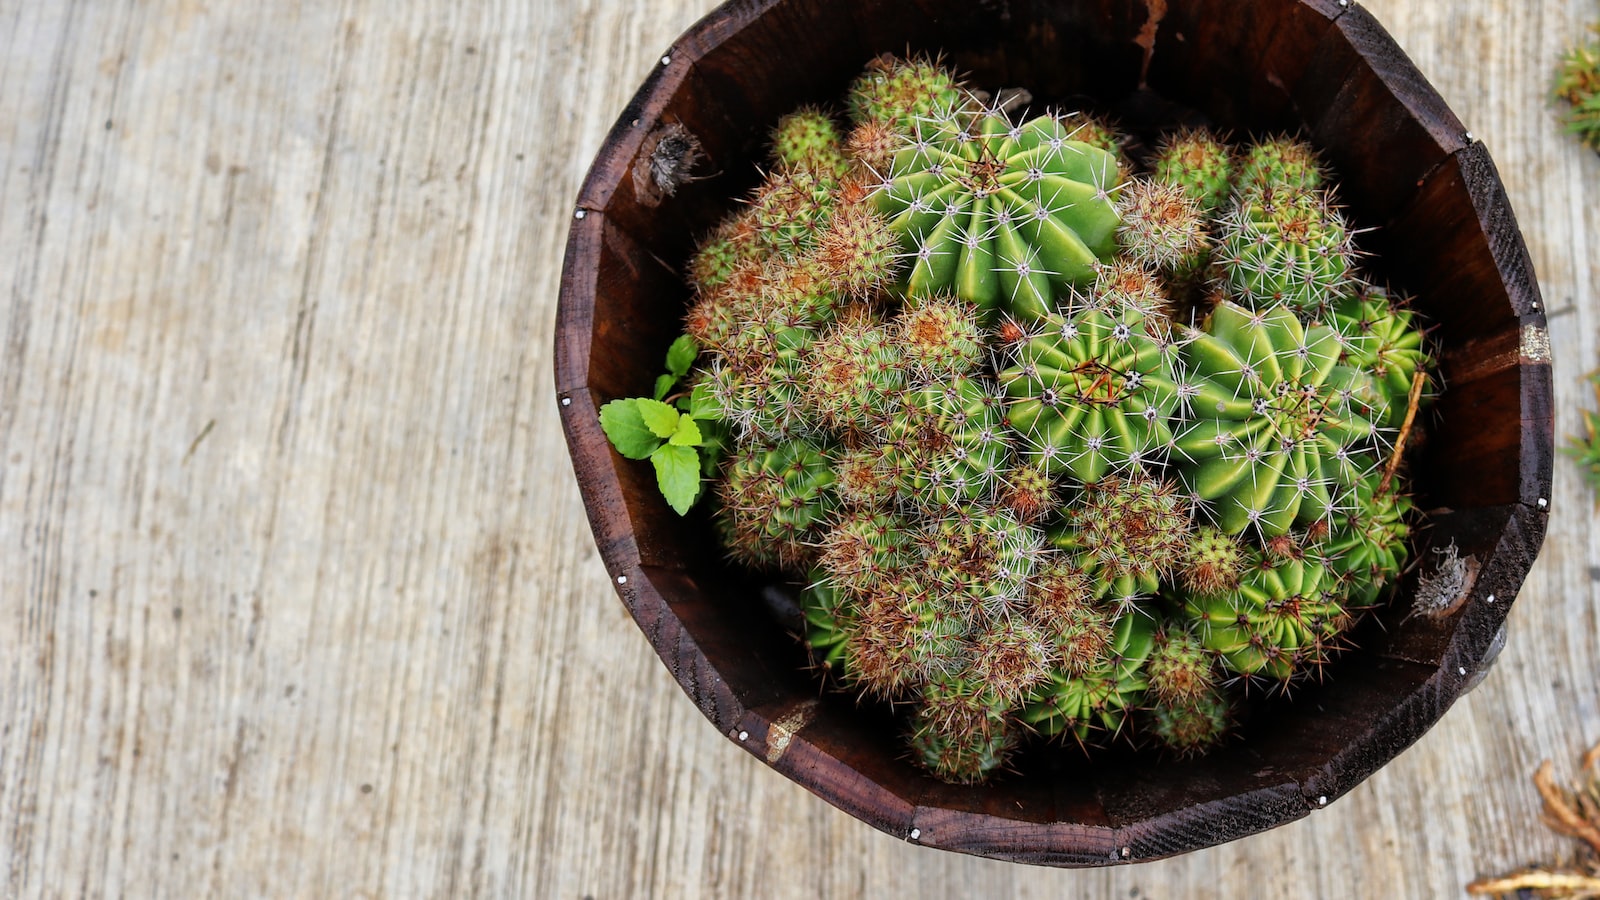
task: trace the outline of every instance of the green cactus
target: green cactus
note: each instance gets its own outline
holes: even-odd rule
[[[871,432],[882,428],[890,414],[890,398],[896,396],[905,383],[905,367],[899,347],[893,342],[888,327],[868,317],[839,322],[815,341],[797,365],[806,375],[797,408],[807,410],[821,427],[844,432],[860,431]]]
[[[853,600],[853,625],[846,641],[846,671],[848,679],[867,693],[887,698],[898,697],[938,676],[959,670],[969,651],[969,630],[956,596],[933,589],[916,575],[904,573],[891,580],[877,583]]]
[[[1181,186],[1157,181],[1138,181],[1121,190],[1117,206],[1122,223],[1119,227],[1119,238],[1128,256],[1140,264],[1159,271],[1180,282],[1195,278],[1210,258],[1211,242],[1203,209]]]
[[[1333,330],[1319,325],[1306,329],[1286,306],[1253,312],[1226,302],[1213,312],[1208,333],[1198,333],[1184,348],[1192,370],[1184,391],[1192,412],[1189,422],[1174,439],[1174,451],[1184,478],[1197,497],[1210,502],[1219,528],[1231,535],[1249,531],[1267,537],[1284,534],[1296,523],[1326,518],[1362,473],[1352,461],[1360,445],[1372,437],[1374,428],[1347,388],[1365,376],[1338,365],[1339,340]]]
[[[1178,584],[1191,593],[1213,595],[1235,590],[1244,572],[1247,561],[1246,549],[1236,538],[1214,528],[1201,527],[1187,544],[1177,564]]]
[[[772,138],[772,158],[782,167],[805,168],[839,177],[849,173],[850,163],[845,155],[838,130],[832,118],[817,107],[803,107],[781,118],[774,130]]]
[[[1109,311],[1086,306],[1042,321],[1035,336],[1020,347],[1015,364],[1001,373],[1000,380],[1012,402],[1008,418],[1023,441],[1023,456],[1052,475],[1069,471],[1083,483],[1092,483],[1112,472],[1129,469],[1161,451],[1171,440],[1169,421],[1178,404],[1176,368],[1178,351],[1163,320],[1146,316],[1132,307]]]
[[[918,121],[960,109],[970,102],[969,96],[952,74],[927,59],[904,60],[886,55],[874,59],[851,87],[847,99],[852,118],[857,124],[880,123],[903,132],[909,132]]]
[[[1289,192],[1314,191],[1322,188],[1325,181],[1322,164],[1315,150],[1306,142],[1289,138],[1277,138],[1254,144],[1241,155],[1236,172],[1236,191],[1242,195],[1259,194],[1266,191]]]
[[[909,742],[914,755],[923,766],[944,781],[957,784],[972,784],[980,781],[1005,764],[1017,741],[1016,729],[1001,712],[985,707],[976,707],[958,691],[934,687],[914,715]]]
[[[1177,565],[1190,541],[1192,522],[1188,498],[1179,492],[1177,485],[1136,470],[1124,478],[1108,477],[1085,486],[1079,499],[1065,506],[1065,523],[1051,533],[1051,543],[1058,549],[1076,554],[1079,565],[1107,584],[1116,596],[1156,593],[1161,579]]]
[[[1057,294],[1092,281],[1096,265],[1116,251],[1115,160],[1104,151],[1070,139],[1068,129],[1055,118],[1043,117],[1015,126],[999,111],[959,112],[916,121],[914,134],[897,154],[875,200],[902,240],[902,249],[912,262],[903,287],[908,297],[950,293],[985,310],[999,308],[1021,317],[1039,318],[1053,311]]]
[[[1032,695],[1018,718],[1047,736],[1070,734],[1080,742],[1090,741],[1097,733],[1117,734],[1122,730],[1129,712],[1138,708],[1148,688],[1148,677],[1144,664],[1154,649],[1155,618],[1137,605],[1129,604],[1115,620],[1108,660],[1077,675],[1057,669]]]
[[[1382,411],[1374,421],[1382,427],[1399,428],[1406,415],[1415,374],[1421,369],[1426,375],[1433,363],[1425,347],[1422,332],[1416,327],[1412,311],[1393,301],[1385,290],[1371,285],[1361,285],[1358,291],[1334,304],[1329,323],[1339,334],[1343,344],[1341,363],[1370,375],[1377,390],[1376,400]]]
[[[1227,695],[1218,691],[1210,691],[1194,698],[1156,704],[1142,717],[1150,731],[1161,743],[1181,757],[1200,755],[1219,741],[1229,724],[1231,708]]]
[[[950,507],[991,502],[1000,487],[1011,458],[1004,424],[1003,399],[981,381],[967,376],[957,376],[950,381],[909,391],[892,419],[884,449],[899,476],[898,493],[904,500],[933,515]]]
[[[1158,150],[1152,164],[1154,181],[1179,187],[1209,216],[1221,210],[1228,200],[1234,166],[1232,149],[1216,139],[1209,131],[1198,129],[1181,131],[1168,137]]]
[[[790,440],[775,445],[745,444],[731,455],[720,490],[719,518],[724,532],[724,545],[735,558],[750,565],[790,567],[808,562],[814,555],[814,544],[837,501],[830,490],[835,479],[826,455],[817,446],[801,440]]]
[[[1250,308],[1263,309],[1276,304],[1286,304],[1306,319],[1317,316],[1344,287],[1352,269],[1353,249],[1344,219],[1323,193],[1272,189],[1240,195],[1236,206],[1222,223],[1222,235],[1215,256],[1226,292],[1236,301]]]
[[[1157,703],[1173,705],[1195,702],[1216,693],[1220,686],[1215,667],[1215,658],[1190,630],[1166,628],[1157,634],[1153,651],[1147,664],[1150,695]]]
[[[1368,607],[1377,601],[1384,587],[1396,579],[1408,557],[1407,541],[1409,530],[1405,520],[1413,508],[1412,500],[1394,492],[1393,487],[1381,492],[1377,489],[1381,479],[1375,471],[1373,476],[1358,482],[1347,507],[1334,512],[1326,542],[1316,548],[1351,606]]]
[[[849,594],[859,594],[871,590],[874,585],[892,581],[912,568],[919,560],[910,525],[903,517],[890,512],[859,508],[840,511],[820,541],[819,573],[812,574],[814,582],[820,573],[832,585]]]
[[[1312,672],[1325,663],[1350,620],[1325,565],[1318,559],[1261,561],[1248,572],[1235,592],[1213,597],[1190,596],[1183,609],[1202,645],[1219,655],[1221,662],[1233,672],[1285,682],[1296,676]]]

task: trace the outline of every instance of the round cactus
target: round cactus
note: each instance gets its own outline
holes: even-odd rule
[[[1159,704],[1175,704],[1192,703],[1218,691],[1219,682],[1214,666],[1215,658],[1189,630],[1164,629],[1156,635],[1155,645],[1147,664],[1150,695]]]
[[[719,518],[723,525],[725,546],[735,558],[750,565],[792,567],[810,562],[816,538],[836,502],[830,489],[834,481],[833,471],[821,449],[803,440],[790,440],[775,445],[749,444],[737,451],[729,461],[720,489]]]
[[[1012,401],[1008,419],[1023,440],[1023,455],[1052,475],[1065,471],[1090,484],[1115,471],[1128,470],[1165,447],[1172,438],[1168,420],[1177,407],[1177,349],[1163,320],[1147,317],[1130,306],[1116,312],[1087,307],[1045,319],[1034,338],[1019,348],[1016,363],[999,377]]]
[[[972,114],[960,112],[918,121],[912,139],[896,155],[891,169],[875,197],[911,262],[903,288],[909,297],[950,293],[985,310],[1000,307],[1018,316],[1037,319],[1053,310],[1055,295],[1092,281],[1096,265],[1115,251],[1115,162],[1107,152],[1070,139],[1067,130],[1055,118],[1041,117],[1017,127],[998,111]]]
[[[1118,231],[1119,239],[1128,257],[1141,264],[1162,272],[1178,281],[1187,281],[1199,273],[1209,259],[1211,244],[1204,213],[1198,202],[1190,197],[1181,186],[1158,181],[1138,180],[1121,190],[1117,208],[1122,221]]]
[[[1213,595],[1236,590],[1248,561],[1245,547],[1235,538],[1214,528],[1201,527],[1187,544],[1177,564],[1178,582],[1189,591],[1200,594]]]
[[[1171,318],[1171,304],[1158,275],[1144,264],[1128,258],[1119,258],[1099,267],[1093,284],[1088,291],[1086,304],[1105,310],[1109,315],[1118,316],[1124,308],[1131,308],[1147,318]]]
[[[1209,332],[1196,335],[1185,347],[1192,380],[1183,387],[1192,418],[1174,439],[1174,454],[1184,478],[1197,497],[1209,502],[1219,528],[1232,535],[1248,530],[1267,537],[1286,533],[1294,523],[1324,519],[1360,476],[1352,460],[1359,444],[1373,436],[1373,425],[1350,399],[1349,384],[1362,376],[1337,364],[1339,341],[1333,330],[1318,325],[1307,330],[1285,306],[1253,312],[1225,302],[1212,314]]]
[[[1087,741],[1098,732],[1119,733],[1123,727],[1130,711],[1137,708],[1146,693],[1148,682],[1144,664],[1154,648],[1155,620],[1149,613],[1130,604],[1118,617],[1113,628],[1109,660],[1076,675],[1056,670],[1032,695],[1018,718],[1048,737],[1071,733],[1080,743]]]
[[[971,623],[981,614],[1004,615],[1012,610],[1024,596],[1044,539],[1037,529],[1024,525],[1001,509],[957,509],[944,518],[928,521],[916,537],[922,556],[922,570],[931,587],[953,598],[953,613]]]
[[[1289,138],[1277,138],[1252,145],[1241,155],[1236,172],[1236,191],[1242,195],[1258,194],[1264,191],[1308,191],[1322,189],[1325,179],[1320,160],[1315,150],[1306,142]]]
[[[1216,744],[1228,727],[1230,715],[1230,704],[1225,694],[1214,690],[1193,698],[1169,703],[1158,703],[1150,709],[1143,719],[1150,731],[1162,744],[1182,757],[1198,755]]]
[[[1079,563],[1109,585],[1112,592],[1120,596],[1156,592],[1161,578],[1180,560],[1188,543],[1192,524],[1189,502],[1174,483],[1164,481],[1139,470],[1122,477],[1109,477],[1085,486],[1080,497],[1065,507],[1065,523],[1051,534],[1051,542],[1056,548],[1077,554]]]
[[[1407,540],[1409,532],[1405,519],[1414,507],[1411,500],[1392,489],[1379,493],[1376,474],[1357,483],[1350,504],[1333,515],[1327,539],[1318,549],[1351,606],[1369,606],[1377,601],[1384,587],[1397,577],[1408,557]]]
[[[884,448],[901,479],[897,491],[905,501],[922,510],[936,514],[951,507],[990,503],[1000,486],[1011,456],[1003,424],[1003,400],[981,381],[964,375],[947,382],[909,391],[892,419]]]
[[[870,590],[854,598],[851,625],[846,631],[845,669],[848,680],[868,694],[886,698],[897,697],[933,678],[960,669],[968,645],[964,626],[953,610],[951,597],[930,589],[908,573],[893,580],[874,584]]]
[[[887,327],[869,317],[864,316],[836,324],[816,341],[798,365],[807,373],[799,407],[810,412],[822,427],[839,431],[872,431],[881,428],[891,412],[891,400],[904,385],[905,375],[903,361]]]
[[[866,202],[841,204],[817,235],[811,257],[821,275],[837,293],[857,297],[866,297],[893,279],[899,267],[897,235],[889,228],[888,222]]]
[[[806,168],[840,177],[849,172],[849,162],[845,155],[837,128],[831,117],[816,107],[803,107],[780,119],[772,134],[772,158],[782,167]]]
[[[1153,176],[1156,181],[1178,187],[1197,204],[1206,215],[1212,215],[1225,206],[1229,196],[1233,169],[1233,155],[1230,148],[1216,139],[1209,131],[1199,129],[1181,131],[1168,137],[1161,146],[1152,162]]]
[[[1234,300],[1254,309],[1283,303],[1308,319],[1319,315],[1327,303],[1342,291],[1352,268],[1352,247],[1345,221],[1325,194],[1305,191],[1271,190],[1241,195],[1237,204],[1222,224],[1222,237],[1215,255],[1225,289]]]
[[[874,59],[849,90],[848,103],[853,120],[859,125],[878,123],[908,133],[919,120],[946,114],[967,104],[970,100],[958,80],[946,70],[926,59],[901,59],[886,55]]]
[[[849,595],[867,592],[876,584],[892,581],[916,564],[917,558],[909,524],[902,518],[892,513],[863,509],[842,511],[820,541],[819,574],[832,585]]]
[[[1317,559],[1260,562],[1244,577],[1237,592],[1213,597],[1191,596],[1183,609],[1202,645],[1219,655],[1224,666],[1237,673],[1282,681],[1315,670],[1327,661],[1334,642],[1350,621],[1325,566]]]
[[[894,321],[895,337],[914,382],[933,383],[969,374],[978,366],[984,355],[983,334],[976,308],[950,297],[914,298]]]
[[[1014,467],[1003,476],[1000,491],[1000,503],[1021,522],[1029,524],[1037,523],[1054,513],[1059,506],[1053,482],[1048,473],[1038,466],[1025,464]]]
[[[958,691],[930,689],[914,716],[910,736],[910,745],[916,760],[943,781],[959,784],[971,784],[981,781],[1005,763],[1016,743],[1015,730],[1002,713],[991,708],[976,707]]]
[[[1053,554],[1039,565],[1028,586],[1027,603],[1028,614],[1054,639],[1059,667],[1065,674],[1078,675],[1111,661],[1116,611],[1113,605],[1100,601],[1105,585],[1082,568],[1070,554]]]
[[[724,357],[714,363],[708,380],[709,394],[719,410],[721,419],[731,424],[740,436],[769,441],[778,441],[796,434],[801,428],[805,411],[801,404],[804,376],[801,361],[811,342],[811,332],[796,328],[771,328],[758,326],[745,328],[732,335]]]
[[[1422,332],[1415,325],[1413,312],[1391,299],[1385,290],[1364,283],[1354,294],[1337,302],[1332,309],[1330,323],[1343,340],[1342,363],[1370,375],[1380,394],[1384,412],[1377,423],[1385,427],[1398,428],[1404,420],[1415,373],[1420,369],[1427,372],[1432,362],[1424,345]]]

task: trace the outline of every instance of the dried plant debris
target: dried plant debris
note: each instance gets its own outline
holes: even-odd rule
[[[1600,41],[1592,40],[1571,48],[1563,56],[1555,87],[1555,97],[1571,106],[1564,119],[1568,133],[1575,134],[1590,148],[1600,152]],[[1600,33],[1600,26],[1591,26],[1591,30]]]
[[[1600,744],[1596,744],[1582,759],[1583,781],[1570,791],[1555,783],[1551,761],[1545,760],[1532,778],[1544,802],[1543,819],[1546,825],[1557,833],[1578,839],[1583,845],[1578,858],[1570,864],[1534,867],[1503,876],[1481,879],[1467,885],[1467,893],[1483,896],[1572,900],[1595,900],[1600,897]]]
[[[1585,434],[1581,437],[1573,436],[1569,445],[1564,450],[1582,466],[1585,478],[1592,488],[1600,492],[1600,414],[1590,410],[1582,410]],[[1590,382],[1595,387],[1597,400],[1600,400],[1600,369],[1588,376]],[[1597,505],[1600,505],[1600,495],[1597,495]]]
[[[1474,556],[1460,557],[1456,543],[1452,540],[1445,548],[1435,548],[1433,552],[1440,557],[1434,572],[1420,577],[1413,604],[1413,614],[1432,618],[1449,614],[1459,607],[1473,586],[1480,565]]]

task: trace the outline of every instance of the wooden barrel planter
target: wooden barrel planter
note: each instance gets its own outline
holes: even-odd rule
[[[559,410],[596,540],[617,592],[666,666],[711,722],[729,739],[840,809],[885,832],[929,846],[1027,863],[1078,867],[1149,860],[1214,845],[1295,820],[1341,796],[1413,742],[1472,684],[1543,541],[1553,452],[1551,372],[1545,318],[1530,262],[1494,164],[1379,24],[1348,0],[759,0],[740,0],[708,14],[669,50],[609,133],[578,198],[566,254],[555,339]],[[1418,507],[1432,512],[1416,552],[1427,571],[1451,543],[1471,564],[1461,594],[1442,616],[1411,616],[1415,571],[1320,681],[1254,710],[1236,737],[1205,757],[1183,761],[1125,748],[1092,757],[1059,745],[1025,752],[1012,771],[974,788],[942,784],[909,763],[886,711],[819,689],[800,644],[783,624],[783,591],[724,563],[703,510],[681,520],[660,499],[651,467],[613,454],[598,424],[597,408],[610,399],[648,394],[668,344],[679,333],[689,291],[679,272],[694,245],[754,183],[766,133],[781,115],[802,103],[835,101],[871,56],[908,50],[938,53],[982,87],[1029,87],[1037,103],[1113,114],[1126,130],[1147,139],[1175,123],[1208,123],[1237,135],[1300,132],[1331,162],[1375,276],[1412,295],[1436,328],[1446,389],[1412,463]],[[688,134],[701,156],[682,171]]]

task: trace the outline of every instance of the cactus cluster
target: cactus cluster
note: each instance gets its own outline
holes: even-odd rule
[[[908,708],[910,753],[938,778],[969,784],[991,775],[1032,734],[1091,746],[1121,736],[1192,755],[1215,745],[1235,718],[1246,686],[1280,687],[1318,674],[1363,610],[1379,602],[1405,562],[1411,507],[1390,456],[1432,364],[1414,314],[1401,299],[1359,279],[1349,229],[1316,152],[1290,138],[1234,147],[1199,129],[1168,135],[1140,175],[1107,125],[1084,115],[1017,116],[984,104],[934,62],[878,58],[845,98],[846,118],[809,106],[777,123],[767,177],[738,210],[703,239],[688,267],[695,297],[685,327],[700,354],[674,402],[727,437],[710,490],[718,532],[731,559],[798,581],[807,647],[834,685]]]

